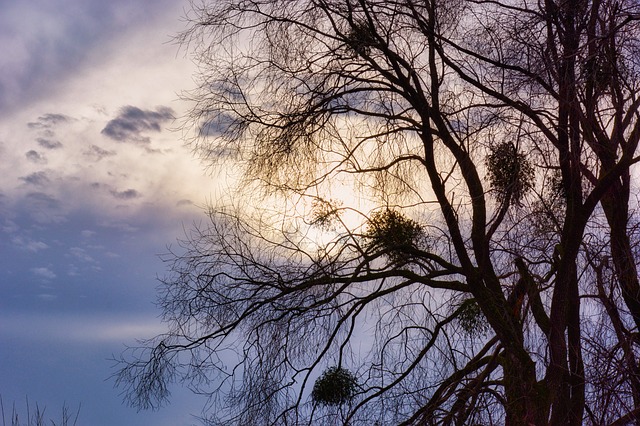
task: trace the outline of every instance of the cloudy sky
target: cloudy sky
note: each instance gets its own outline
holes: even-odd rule
[[[188,425],[196,422],[189,414],[198,414],[203,401],[176,386],[171,405],[156,413],[139,412],[121,405],[121,399],[111,380],[111,356],[120,354],[125,344],[134,344],[135,338],[150,337],[162,330],[154,304],[156,277],[167,270],[157,256],[165,252],[192,222],[205,219],[199,207],[215,195],[220,183],[203,172],[202,166],[182,145],[176,121],[189,106],[179,100],[178,92],[192,87],[194,68],[186,54],[171,42],[171,36],[182,28],[186,0],[0,0],[0,254],[0,391],[7,419],[12,403],[20,414],[25,414],[27,396],[32,405],[46,406],[48,417],[58,417],[64,402],[74,410],[81,403],[79,425]]]

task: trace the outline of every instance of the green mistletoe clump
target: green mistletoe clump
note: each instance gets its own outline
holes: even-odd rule
[[[514,144],[510,142],[503,142],[493,148],[492,152],[488,156],[486,161],[487,165],[488,177],[491,187],[497,193],[497,198],[501,201],[505,201],[512,205],[521,205],[522,200],[526,194],[533,186],[534,169],[524,154],[519,152]]]
[[[394,210],[387,209],[372,214],[364,234],[365,242],[365,247],[370,250],[383,250],[392,261],[399,261],[406,260],[412,250],[417,248],[424,233],[422,227],[415,221]]]
[[[311,395],[313,400],[318,403],[324,405],[340,405],[352,399],[356,392],[357,386],[357,381],[355,377],[349,370],[339,367],[334,366],[327,369],[323,373],[315,382]]]

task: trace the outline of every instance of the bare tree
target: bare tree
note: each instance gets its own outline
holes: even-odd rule
[[[178,379],[211,396],[211,424],[457,424],[560,425],[640,423],[639,329],[640,293],[637,269],[633,170],[640,133],[639,4],[630,0],[557,1],[409,0],[219,0],[192,5],[189,29],[178,38],[202,65],[198,89],[189,95],[195,104],[187,123],[198,135],[189,141],[195,152],[214,166],[232,164],[243,173],[231,205],[211,207],[209,225],[194,228],[169,261],[171,273],[162,283],[159,302],[170,331],[126,355],[116,378],[133,405],[155,407],[168,397],[168,383]],[[351,188],[351,196],[340,195],[340,188]]]

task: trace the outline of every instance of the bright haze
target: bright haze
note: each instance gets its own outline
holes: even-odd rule
[[[191,425],[204,401],[176,385],[171,405],[156,413],[138,412],[121,404],[122,399],[110,378],[113,355],[117,357],[126,345],[135,345],[135,338],[152,337],[163,330],[154,301],[157,276],[162,276],[166,270],[158,255],[165,253],[194,221],[205,220],[200,206],[215,195],[216,180],[204,173],[202,166],[183,145],[178,125],[188,106],[178,94],[192,86],[193,65],[183,51],[170,40],[182,28],[185,2],[173,0],[0,0],[0,254],[0,390],[7,422],[14,403],[17,412],[26,423],[26,398],[32,407],[46,408],[46,418],[57,419],[65,402],[74,412],[81,403],[78,425]]]

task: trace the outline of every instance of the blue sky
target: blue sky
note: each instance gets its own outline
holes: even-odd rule
[[[138,412],[121,404],[121,398],[108,377],[112,373],[110,357],[119,354],[126,344],[134,344],[136,338],[150,337],[163,330],[155,304],[156,277],[166,272],[159,258],[193,222],[206,219],[200,206],[216,196],[222,183],[205,174],[199,161],[183,146],[177,121],[188,107],[177,94],[192,87],[194,67],[187,55],[171,42],[171,36],[181,29],[187,1],[173,0],[0,0],[0,228],[0,394],[6,408],[15,402],[19,413],[26,412],[26,396],[56,418],[65,402],[72,408],[82,403],[79,425],[185,425],[197,423],[190,414],[197,414],[205,401],[176,385],[171,405],[156,413]]]

